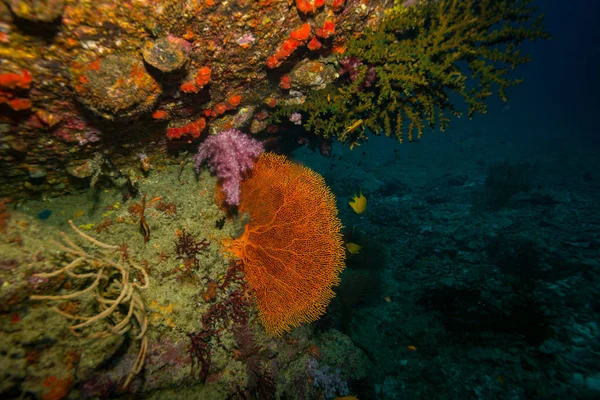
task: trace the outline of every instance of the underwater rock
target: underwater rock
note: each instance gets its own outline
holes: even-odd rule
[[[48,167],[64,185],[46,184],[36,189],[50,195],[60,194],[72,184],[86,184],[72,180],[65,167],[72,160],[65,156],[69,151],[82,153],[75,158],[91,158],[96,148],[117,149],[127,140],[137,144],[146,139],[143,150],[122,152],[114,161],[120,170],[127,163],[138,164],[137,153],[163,151],[165,129],[176,128],[166,134],[174,139],[186,133],[179,128],[188,123],[202,124],[200,117],[205,117],[204,136],[212,125],[219,125],[218,130],[248,128],[254,113],[248,108],[233,116],[239,108],[254,106],[258,112],[267,96],[277,93],[279,97],[272,107],[289,105],[289,98],[301,105],[308,93],[294,89],[282,93],[275,81],[303,57],[324,57],[337,70],[335,49],[341,52],[348,33],[361,31],[367,24],[375,26],[392,0],[383,0],[380,7],[360,7],[361,15],[340,1],[320,6],[320,13],[300,16],[298,9],[283,1],[251,2],[178,1],[160,2],[136,1],[123,8],[115,1],[85,2],[68,2],[64,0],[5,0],[2,9],[4,17],[0,23],[0,41],[6,50],[0,74],[13,74],[0,79],[15,88],[0,88],[6,98],[0,106],[10,118],[11,130],[5,142],[11,147],[0,148],[0,157],[8,163],[2,175],[15,177],[11,184],[0,185],[4,197],[24,197],[30,192],[22,189],[30,178],[26,171],[38,160],[22,154],[33,151],[43,155],[52,166]],[[267,58],[290,39],[296,40],[300,46],[285,59],[285,68],[269,76],[265,63]],[[319,53],[306,50],[310,33],[325,26],[325,22],[335,20],[335,36],[323,41]],[[201,131],[192,126],[193,134],[182,140],[168,142],[171,149],[185,145]],[[254,125],[254,132],[263,131],[275,124],[259,119]],[[119,126],[109,125],[99,119],[128,123]],[[155,107],[160,95],[160,107]]]
[[[269,121],[268,118],[269,114],[265,112],[260,112],[255,115],[256,116],[252,119],[250,127],[250,131],[252,134],[256,134],[261,132],[266,129],[269,125]]]
[[[248,125],[254,115],[256,107],[253,106],[241,107],[235,114],[229,114],[222,117],[216,120],[214,120],[210,126],[209,133],[212,135],[216,135],[218,132],[232,128],[241,130],[243,128]]]
[[[374,371],[373,365],[363,350],[355,346],[351,338],[335,329],[330,329],[319,336],[316,342],[321,350],[322,360],[323,363],[342,370],[344,375],[349,378],[355,380],[359,380],[364,378]]]
[[[136,54],[128,53],[122,54],[112,54],[103,58],[99,58],[83,64],[76,62],[71,69],[71,83],[77,92],[79,101],[97,114],[109,120],[126,117],[134,117],[145,111],[149,111],[156,101],[161,92],[161,88],[151,75],[146,70],[143,62]]]
[[[0,393],[7,393],[14,392],[18,389],[20,382],[25,381],[27,377],[27,368],[26,353],[22,348],[14,346],[8,335],[5,334],[0,337],[1,349],[0,358],[0,364],[7,369],[4,371],[10,371],[10,374],[6,373],[3,374],[3,378],[0,383]]]
[[[93,163],[91,160],[87,160],[83,161],[74,161],[69,164],[66,169],[69,174],[74,177],[82,179],[87,178],[92,176],[94,172]]]
[[[38,22],[43,22],[48,23],[56,20],[62,16],[64,9],[64,0],[11,0],[9,5],[13,13],[18,17],[29,21]]]
[[[98,341],[82,348],[81,353],[81,358],[87,361],[78,365],[77,378],[84,381],[84,385],[89,385],[84,390],[86,394],[93,391],[89,388],[90,382],[95,382],[102,381],[107,383],[112,381],[114,384],[112,388],[118,387],[118,383],[124,381],[128,375],[135,360],[135,355],[126,354],[122,357],[116,357],[125,340],[124,336],[106,336],[102,341]],[[101,370],[101,366],[110,362],[111,367],[107,370]]]
[[[172,72],[182,67],[188,59],[188,54],[191,47],[191,44],[185,40],[171,35],[146,44],[142,51],[143,57],[146,62],[152,66],[163,72]]]
[[[292,89],[293,88],[319,90],[324,89],[326,85],[334,81],[336,74],[335,70],[330,66],[322,62],[308,59],[305,59],[296,65],[289,74]]]
[[[32,179],[40,179],[46,177],[47,173],[43,168],[37,166],[33,166],[29,171],[29,177]]]

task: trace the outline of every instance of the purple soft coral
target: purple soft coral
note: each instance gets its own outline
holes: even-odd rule
[[[240,185],[245,173],[252,169],[253,165],[253,160],[263,152],[263,145],[258,141],[249,137],[238,130],[234,129],[230,129],[219,133],[218,135],[208,137],[198,148],[198,152],[194,158],[196,172],[199,172],[200,165],[207,159],[210,166],[210,170],[217,175],[218,178],[222,180],[222,189],[226,196],[226,202],[230,205],[239,205],[240,199]]]
[[[343,378],[341,373],[338,369],[334,372],[330,371],[327,365],[320,366],[317,360],[309,358],[307,362],[307,373],[310,378],[312,378],[314,386],[320,389],[322,398],[327,399],[332,399],[335,397],[336,393],[342,396],[346,396],[349,392],[347,382]]]

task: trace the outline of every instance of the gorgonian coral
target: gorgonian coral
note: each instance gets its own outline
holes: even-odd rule
[[[267,153],[259,157],[250,176],[242,182],[240,211],[249,213],[251,218],[240,238],[225,241],[226,250],[233,256],[243,261],[244,274],[249,286],[254,292],[260,317],[267,333],[272,336],[278,336],[304,323],[314,321],[321,317],[334,294],[331,288],[339,283],[339,275],[343,269],[345,255],[340,231],[341,223],[337,216],[335,198],[320,175],[307,168],[289,161],[283,156]]]

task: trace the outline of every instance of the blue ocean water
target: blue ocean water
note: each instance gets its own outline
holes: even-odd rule
[[[296,158],[322,173],[336,194],[347,240],[362,246],[359,254],[349,254],[341,285],[326,317],[317,324],[322,329],[333,326],[348,334],[373,362],[373,391],[365,390],[360,398],[395,399],[581,399],[600,397],[600,320],[598,294],[600,277],[600,133],[597,118],[600,112],[600,56],[598,19],[600,4],[594,1],[569,2],[547,1],[538,4],[553,39],[525,45],[534,60],[510,74],[524,78],[524,83],[508,90],[510,102],[492,101],[488,113],[472,119],[453,120],[447,133],[428,133],[417,143],[401,145],[377,136],[354,150],[335,145],[330,162],[304,149],[296,150]],[[347,203],[361,190],[369,200],[366,212],[355,214]]]

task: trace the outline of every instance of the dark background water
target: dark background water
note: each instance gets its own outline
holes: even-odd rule
[[[336,195],[346,239],[364,246],[359,257],[350,255],[340,288],[320,328],[339,328],[367,353],[374,364],[376,393],[358,390],[359,398],[395,399],[410,398],[454,399],[471,398],[596,398],[600,396],[597,344],[600,333],[600,303],[594,300],[600,276],[597,260],[600,256],[600,161],[599,108],[600,78],[600,1],[535,1],[545,19],[545,26],[553,39],[525,43],[522,49],[534,59],[511,72],[511,77],[524,79],[523,83],[507,90],[508,104],[492,96],[487,114],[453,119],[447,132],[427,132],[419,142],[400,144],[395,140],[377,136],[353,150],[334,144],[333,158],[327,159],[302,147],[294,153],[295,158],[322,173]],[[509,172],[528,170],[528,187],[494,210],[479,207],[478,196],[490,190],[492,166],[506,165]],[[366,213],[353,213],[347,202],[361,190],[369,199]],[[413,344],[418,351],[406,350]]]
[[[598,95],[600,91],[600,2],[593,0],[582,0],[570,2],[553,0],[536,2],[540,10],[545,16],[546,27],[552,36],[551,40],[525,44],[525,49],[531,52],[534,61],[515,72],[525,79],[525,83],[511,91],[511,120],[520,125],[520,131],[529,131],[548,139],[557,138],[566,140],[587,142],[591,140],[598,144],[598,116],[600,101]]]

